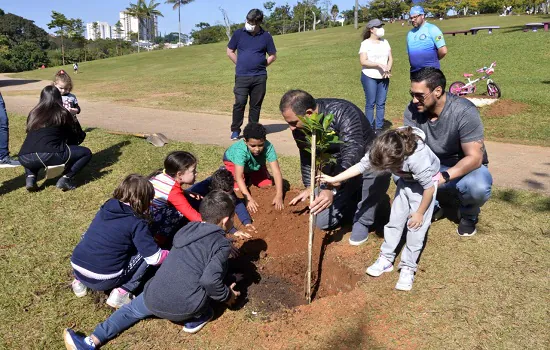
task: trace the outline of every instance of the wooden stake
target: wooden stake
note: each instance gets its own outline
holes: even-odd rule
[[[307,287],[306,296],[308,304],[311,303],[311,285],[312,263],[312,248],[314,232],[314,227],[315,217],[310,210],[309,223],[309,229],[308,252],[308,259],[307,282]],[[316,159],[316,132],[314,131],[311,138],[311,159],[310,182],[310,207],[315,198],[315,193]]]

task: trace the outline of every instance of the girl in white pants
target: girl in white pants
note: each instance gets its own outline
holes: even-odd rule
[[[438,158],[424,142],[426,136],[419,128],[403,127],[388,131],[376,138],[369,152],[358,163],[333,178],[324,174],[320,176],[322,182],[330,183],[341,182],[371,170],[390,171],[398,178],[396,193],[391,209],[390,220],[384,228],[384,242],[381,247],[381,252],[377,261],[366,270],[367,274],[378,278],[382,273],[392,271],[396,255],[395,251],[400,241],[406,224],[407,230],[406,245],[403,252],[399,266],[401,270],[399,279],[396,285],[396,290],[411,290],[417,266],[417,261],[423,246],[426,233],[430,225],[438,184],[440,163]]]

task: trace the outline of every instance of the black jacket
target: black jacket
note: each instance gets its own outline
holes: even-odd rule
[[[183,321],[201,312],[210,298],[217,301],[224,302],[230,298],[230,289],[223,283],[227,270],[227,264],[231,248],[231,242],[224,237],[224,231],[218,226],[202,222],[191,222],[177,232],[173,241],[173,247],[168,256],[154,276],[144,289],[144,303],[155,316],[177,322]]]
[[[316,99],[318,112],[324,115],[333,114],[334,118],[329,128],[334,130],[343,143],[332,147],[328,151],[336,157],[336,164],[328,168],[323,169],[324,172],[334,176],[349,168],[358,162],[364,156],[373,140],[375,135],[364,114],[357,106],[350,102],[342,99],[326,98]],[[294,129],[293,136],[300,151],[300,158],[302,178],[303,183],[307,188],[310,184],[311,155],[304,149],[308,146],[304,143],[305,138],[303,132],[298,129]]]

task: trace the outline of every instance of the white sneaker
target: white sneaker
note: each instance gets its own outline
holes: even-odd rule
[[[371,276],[375,277],[379,276],[385,272],[389,272],[393,271],[393,263],[391,262],[386,258],[384,256],[380,255],[378,259],[376,260],[374,264],[367,268],[366,273]]]
[[[407,267],[402,267],[401,270],[399,279],[395,287],[398,290],[407,291],[411,291],[414,280],[414,271],[411,269]]]
[[[76,279],[74,279],[71,284],[72,288],[73,291],[77,298],[78,297],[84,297],[87,293],[87,287],[78,280]]]
[[[130,303],[131,301],[131,293],[128,292],[120,288],[116,288],[111,291],[111,292],[106,302],[107,304],[108,305],[116,309],[118,309],[124,305]]]

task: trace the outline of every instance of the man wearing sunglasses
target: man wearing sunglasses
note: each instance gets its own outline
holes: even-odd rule
[[[445,92],[446,79],[441,70],[431,67],[426,67],[411,74],[411,88],[410,92],[412,100],[404,112],[404,125],[420,128],[426,135],[426,143],[440,160],[440,176],[438,193],[445,192],[456,194],[460,203],[460,221],[457,231],[460,236],[467,237],[475,234],[480,208],[490,198],[492,186],[492,177],[488,169],[488,159],[484,144],[484,129],[479,113],[473,103],[468,100]],[[436,204],[434,211],[434,217],[440,216],[442,209]]]
[[[425,14],[424,9],[420,6],[413,6],[410,11],[409,18],[414,28],[407,34],[407,47],[411,69],[409,71],[414,72],[424,67],[434,67],[439,69],[440,65],[439,61],[444,58],[447,53],[447,48],[441,30],[436,26],[425,21]]]

